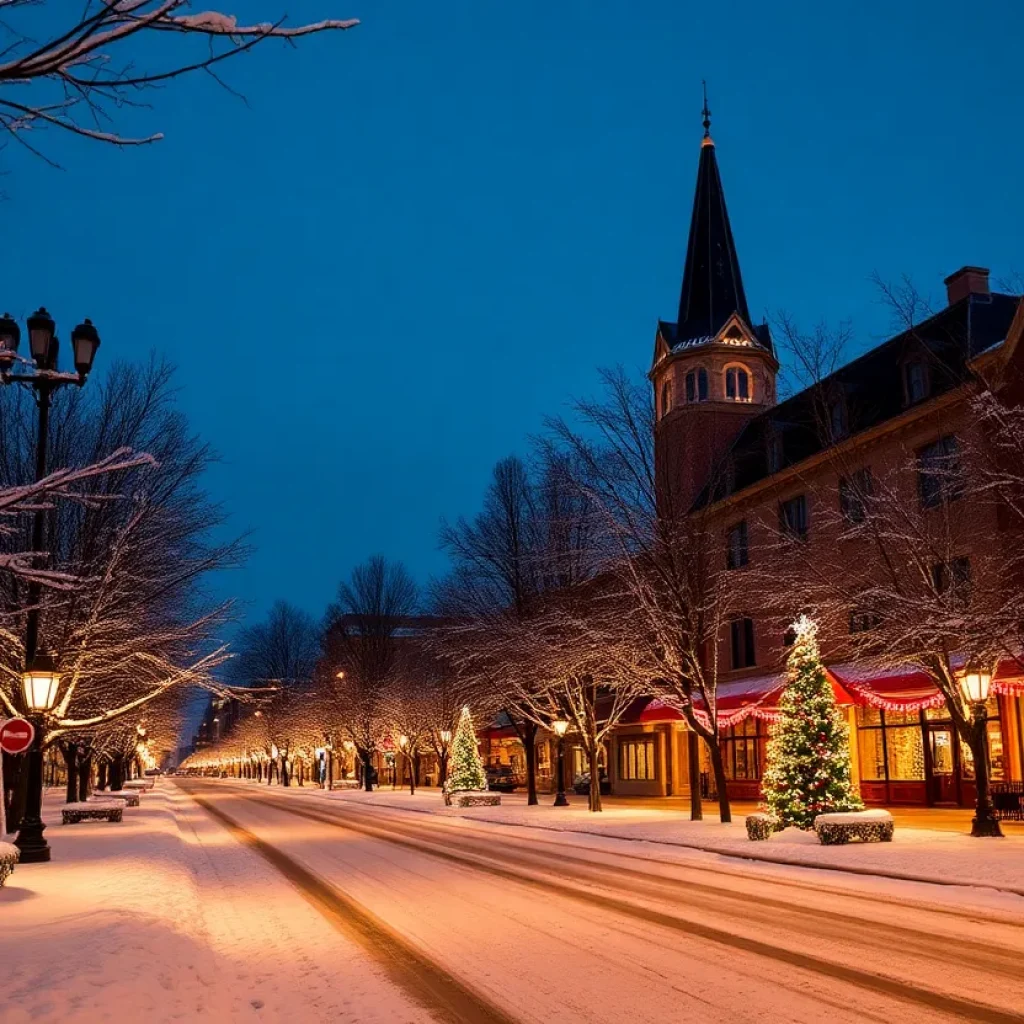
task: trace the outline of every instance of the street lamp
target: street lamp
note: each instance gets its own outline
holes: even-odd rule
[[[974,762],[975,779],[978,797],[975,816],[972,820],[971,835],[977,837],[1002,836],[1002,831],[992,801],[987,729],[987,702],[990,695],[992,674],[975,665],[969,665],[957,676],[963,700],[971,708],[971,732],[974,744],[970,747]]]
[[[565,736],[569,727],[569,722],[563,719],[557,719],[551,722],[551,727],[558,738],[557,792],[553,807],[564,807],[569,805],[564,789],[564,746]]]
[[[51,856],[51,850],[43,835],[45,828],[41,815],[42,803],[44,763],[45,717],[55,706],[61,677],[51,655],[39,649],[28,664],[22,675],[23,698],[33,723],[35,733],[32,746],[28,754],[28,779],[25,810],[15,844],[20,851],[20,860],[25,863],[48,862]]]
[[[34,392],[38,409],[35,470],[35,483],[47,476],[49,416],[53,394],[62,387],[73,384],[80,387],[85,383],[100,343],[99,335],[91,321],[86,320],[71,332],[76,375],[58,373],[59,344],[54,320],[43,306],[26,320],[31,364],[17,356],[21,335],[20,329],[9,313],[0,318],[0,383],[19,385]],[[39,634],[41,587],[38,579],[31,579],[26,590],[25,670],[23,674],[23,696],[26,709],[38,719],[35,742],[29,756],[25,814],[15,843],[21,851],[21,861],[25,863],[50,861],[50,849],[44,838],[41,818],[45,716],[54,707],[59,679],[52,659],[40,649]],[[45,550],[45,511],[38,502],[33,518],[30,552],[39,554]],[[25,366],[24,372],[10,372],[17,360]]]

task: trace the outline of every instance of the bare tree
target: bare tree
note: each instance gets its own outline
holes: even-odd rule
[[[229,664],[228,676],[234,682],[245,687],[264,687],[307,683],[312,680],[320,652],[320,629],[311,615],[283,600],[277,600],[264,620],[241,630],[234,642],[234,658]]]
[[[382,556],[376,555],[354,569],[349,579],[340,583],[337,602],[328,610],[323,656],[318,671],[318,682],[330,696],[340,728],[353,742],[363,766],[363,786],[370,792],[373,784],[373,757],[390,732],[393,718],[389,700],[393,690],[406,621],[415,612],[418,599],[417,587],[402,563],[390,563]]]
[[[714,772],[722,822],[732,820],[721,748],[717,708],[720,641],[737,599],[721,553],[721,543],[703,507],[691,507],[682,497],[655,444],[654,411],[648,387],[632,382],[621,369],[604,371],[605,393],[601,399],[577,402],[578,427],[561,419],[550,422],[553,443],[572,454],[580,485],[599,512],[604,539],[595,546],[604,561],[601,572],[616,581],[607,598],[616,615],[604,617],[603,634],[619,628],[616,641],[606,640],[607,650],[615,653],[617,670],[624,681],[632,673],[636,685],[658,695],[681,713],[691,731],[705,741]],[[698,779],[691,778],[691,817],[703,817]],[[716,479],[707,485],[713,493]]]
[[[539,612],[543,593],[558,580],[545,556],[546,537],[541,495],[526,463],[513,455],[496,464],[479,513],[472,521],[463,519],[442,526],[441,543],[453,563],[451,575],[434,587],[434,604],[442,614],[457,620],[460,625],[445,638],[448,643],[456,642],[463,649],[458,661],[464,673],[472,664],[475,697],[473,703],[478,714],[494,707],[504,713],[524,747],[529,805],[537,805],[536,754],[538,724],[527,703],[512,698],[540,684],[527,677],[519,677],[514,691],[508,684],[511,673],[528,669],[524,663],[514,666],[484,657],[489,637],[509,625],[513,629],[528,622]]]
[[[30,138],[39,128],[54,128],[99,142],[120,145],[142,145],[162,139],[160,132],[132,138],[117,129],[114,116],[126,107],[143,107],[147,91],[189,74],[202,72],[224,85],[218,76],[221,63],[271,39],[291,42],[303,36],[355,27],[357,20],[324,20],[289,27],[282,18],[272,23],[240,24],[234,16],[213,11],[192,13],[190,0],[86,0],[76,7],[57,0],[5,0],[0,6],[0,124],[11,137],[38,155],[42,155]],[[167,63],[157,63],[160,54],[170,54]]]

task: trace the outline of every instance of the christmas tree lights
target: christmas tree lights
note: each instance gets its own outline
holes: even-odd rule
[[[802,829],[812,829],[818,814],[862,810],[863,804],[852,781],[848,731],[820,657],[816,637],[817,627],[808,617],[802,616],[794,625],[796,636],[787,663],[787,684],[779,703],[777,723],[773,725],[767,751],[767,768],[763,782],[763,792],[768,809],[783,827],[794,825]]]
[[[482,760],[478,752],[476,735],[469,708],[463,706],[454,738],[452,742],[446,786],[449,792],[460,791],[482,791],[487,789],[487,780]]]

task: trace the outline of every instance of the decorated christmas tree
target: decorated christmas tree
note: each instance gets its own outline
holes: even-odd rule
[[[448,777],[446,784],[449,791],[470,790],[487,790],[487,780],[482,761],[478,752],[476,735],[469,709],[464,706],[462,710],[451,748]]]
[[[783,825],[811,829],[817,814],[860,810],[864,807],[851,778],[849,734],[821,660],[816,639],[817,627],[808,617],[802,616],[794,625],[796,636],[787,663],[787,684],[779,704],[780,718],[772,728],[767,750],[767,767],[763,782],[763,790],[768,809]]]

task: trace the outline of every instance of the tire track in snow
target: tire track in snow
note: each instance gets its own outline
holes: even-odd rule
[[[357,944],[384,968],[391,980],[445,1024],[516,1024],[515,1019],[431,960],[363,906],[243,826],[214,804],[175,780],[190,797],[229,831],[240,842],[257,852],[299,889],[302,894],[332,925]]]
[[[614,897],[578,888],[563,882],[530,874],[486,860],[487,854],[466,851],[466,845],[438,838],[428,828],[403,821],[389,821],[387,828],[354,820],[349,808],[332,813],[294,807],[293,802],[233,791],[232,797],[337,828],[351,831],[498,877],[615,913],[624,915],[761,957],[767,958],[878,994],[887,995],[903,1002],[986,1024],[1023,1024],[1024,1015],[982,1003],[934,991],[915,984],[736,934],[714,926],[684,919]]]

